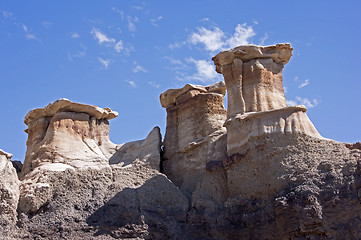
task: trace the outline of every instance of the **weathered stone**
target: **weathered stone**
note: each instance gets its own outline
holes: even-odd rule
[[[118,146],[110,141],[109,136],[109,124],[108,119],[116,117],[117,113],[107,108],[103,109],[95,106],[73,103],[65,99],[61,99],[50,104],[43,109],[35,109],[27,114],[25,121],[28,125],[27,134],[28,132],[27,150],[21,176],[23,177],[31,171],[40,166],[48,165],[42,168],[54,169],[63,166],[69,166],[73,168],[98,168],[109,167],[109,160],[113,163],[129,163],[132,161],[140,161],[156,169],[159,169],[161,137],[158,127],[151,133],[146,140],[130,143],[122,144]],[[53,163],[59,163],[56,167]]]
[[[39,119],[43,117],[53,117],[56,113],[61,112],[81,112],[86,113],[92,117],[94,117],[97,119],[105,119],[109,120],[114,118],[118,116],[118,113],[108,108],[101,108],[96,106],[78,103],[74,103],[64,98],[54,101],[56,102],[51,103],[44,108],[35,109],[31,111],[25,116],[24,122],[27,126],[33,121]]]
[[[11,160],[12,154],[7,153],[0,149],[0,233],[1,235],[4,228],[9,228],[15,224],[17,220],[17,213],[16,211],[18,203],[20,191],[19,193],[19,186],[20,182],[17,175],[16,171],[12,164]]]
[[[79,112],[58,112],[51,116],[41,117],[28,122],[28,132],[27,150],[22,173],[22,177],[33,169],[41,165],[54,162],[70,164],[75,167],[82,167],[88,165],[97,165],[107,163],[108,160],[115,152],[116,145],[109,140],[109,124],[107,119],[97,119],[81,111]]]
[[[160,156],[162,141],[159,127],[155,127],[148,135],[146,139],[137,141],[124,143],[117,146],[115,154],[109,159],[109,164],[117,164],[125,167],[135,162],[139,164],[140,163],[149,166],[149,167],[159,171],[160,169]]]
[[[204,172],[208,157],[216,160],[224,153],[214,149],[215,143],[221,140],[225,132],[223,124],[226,119],[226,111],[223,105],[225,90],[225,84],[221,82],[206,87],[188,84],[184,87],[179,89],[171,89],[161,94],[160,98],[162,106],[167,108],[167,126],[164,143],[163,168],[171,180],[187,192],[192,192],[202,177]]]
[[[241,114],[247,112],[252,112],[265,111],[279,108],[286,107],[286,102],[283,89],[282,76],[282,71],[283,67],[289,60],[292,55],[292,48],[290,44],[278,44],[276,45],[263,47],[251,45],[241,46],[220,53],[212,59],[216,67],[216,71],[223,74],[227,87],[228,93],[228,119],[236,114]]]
[[[289,134],[305,134],[317,138],[322,138],[306,114],[306,109],[303,105],[288,107],[274,110],[259,112],[253,112],[242,114],[238,114],[226,120],[225,125],[227,128],[227,150],[228,156],[237,153],[242,145],[249,141],[250,138],[274,133]]]
[[[284,65],[287,63],[292,55],[292,51],[293,49],[289,43],[282,43],[274,45],[268,46],[245,45],[236,47],[232,49],[223,51],[212,58],[216,66],[216,70],[218,73],[222,73],[222,67],[229,64],[233,63],[235,58],[241,59],[244,62],[246,62],[253,59],[257,59],[270,58],[276,63],[280,63]]]

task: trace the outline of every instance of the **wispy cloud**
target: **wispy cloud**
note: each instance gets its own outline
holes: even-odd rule
[[[1,11],[4,18],[6,19],[14,15],[12,14],[14,13],[7,11],[3,10]]]
[[[181,61],[177,59],[175,59],[171,57],[165,56],[164,58],[170,62],[171,64],[176,65],[182,65],[183,64],[182,61]]]
[[[120,15],[122,20],[124,20],[124,12],[119,9],[115,7],[113,7],[112,10],[116,12]]]
[[[128,29],[130,32],[134,32],[136,31],[136,27],[135,22],[136,24],[139,20],[138,17],[135,16],[135,17],[128,16],[127,18],[128,22]]]
[[[243,24],[238,24],[235,29],[235,31],[233,35],[229,37],[219,28],[215,27],[212,29],[208,29],[204,27],[197,28],[197,31],[192,33],[189,37],[189,42],[194,45],[199,44],[203,44],[206,50],[212,52],[223,50],[227,48],[232,48],[241,45],[249,44],[249,39],[256,35],[252,27],[253,26],[249,26],[245,23]]]
[[[50,28],[53,24],[54,23],[49,21],[45,21],[42,23],[45,28]]]
[[[250,38],[256,35],[252,27],[247,25],[246,23],[242,24],[238,24],[235,29],[235,32],[232,37],[227,40],[226,42],[227,46],[226,47],[228,48],[232,48],[241,45],[249,44],[249,38]]]
[[[80,36],[77,32],[73,32],[72,31],[71,36],[73,39],[77,39],[81,37]]]
[[[99,29],[93,28],[91,31],[92,36],[93,34],[94,39],[96,39],[97,40],[99,44],[106,43],[114,43],[117,41],[113,38],[109,37],[105,34],[100,31]]]
[[[131,70],[135,73],[142,72],[146,73],[147,72],[149,72],[147,70],[135,62],[134,63],[135,67]]]
[[[174,42],[176,43],[169,44],[169,46],[168,47],[173,50],[174,49],[181,48],[184,44],[185,46],[185,42]]]
[[[294,99],[296,100],[287,100],[287,104],[290,105],[304,105],[308,108],[312,108],[316,107],[319,103],[319,100],[315,99],[309,100],[311,99],[303,98],[302,98],[298,96]]]
[[[160,85],[152,81],[148,81],[148,84],[153,87],[156,88],[160,88]]]
[[[266,32],[265,34],[260,40],[260,41],[259,45],[263,46],[265,43],[265,42],[269,37],[269,36]]]
[[[199,21],[204,22],[208,22],[210,19],[206,17],[204,18],[203,18]]]
[[[224,44],[223,40],[224,36],[224,33],[220,28],[216,27],[212,30],[206,29],[205,27],[201,27],[197,29],[197,32],[192,33],[189,38],[189,40],[192,44],[196,44],[200,43],[205,45],[206,50],[211,51],[211,52],[216,51],[222,48]]]
[[[117,52],[122,52],[120,51],[124,49],[124,46],[123,41],[119,40],[115,45],[114,48]]]
[[[137,86],[135,82],[130,80],[125,80],[125,82],[127,82],[131,87],[135,88]]]
[[[189,58],[185,60],[190,63],[194,64],[196,71],[193,75],[185,76],[183,79],[187,81],[210,82],[220,78],[219,74],[215,73],[214,65],[209,61],[201,59],[202,60],[196,60],[193,58]]]
[[[309,85],[309,79],[306,79],[305,81],[298,86],[298,88],[302,88],[308,85]]]
[[[68,51],[67,55],[68,59],[70,62],[74,62],[74,60],[78,58],[82,58],[86,56],[87,54],[86,55],[87,48],[82,44],[80,45],[81,47],[83,49],[75,53],[69,53]]]
[[[158,16],[158,17],[151,19],[150,18],[150,22],[151,22],[153,26],[158,27],[159,27],[158,21],[159,22],[163,17],[162,16]]]
[[[25,38],[31,40],[35,40],[40,41],[40,39],[39,39],[35,36],[36,35],[30,32],[29,31],[28,27],[24,24],[22,24],[22,28],[23,28],[25,34]]]
[[[98,57],[98,61],[103,65],[105,69],[107,69],[110,63],[110,60],[101,58],[102,57]]]

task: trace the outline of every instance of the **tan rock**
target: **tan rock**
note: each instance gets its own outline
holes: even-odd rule
[[[265,111],[285,107],[286,103],[283,87],[282,78],[282,71],[283,67],[289,60],[292,55],[292,48],[290,44],[279,44],[271,46],[264,46],[266,47],[251,45],[241,46],[219,53],[212,59],[216,67],[216,71],[223,74],[227,86],[228,102],[228,111],[227,116],[231,117],[236,114],[246,112]]]
[[[161,94],[160,99],[163,107],[167,108],[167,126],[164,143],[163,167],[164,171],[171,180],[184,191],[189,193],[193,191],[200,180],[205,173],[205,168],[206,164],[209,159],[218,159],[225,152],[214,148],[221,148],[226,145],[218,143],[225,140],[225,129],[222,125],[226,119],[226,111],[223,105],[225,90],[224,82],[221,82],[207,87],[189,84],[182,88],[169,90]]]
[[[149,167],[159,171],[160,169],[160,154],[162,142],[160,131],[159,127],[155,127],[148,135],[146,139],[137,141],[129,142],[121,144],[116,147],[116,152],[109,160],[109,164],[117,164],[121,166],[126,167],[134,163],[147,165]]]
[[[44,108],[40,108],[32,110],[25,117],[24,122],[27,126],[32,121],[36,120],[43,117],[53,117],[56,113],[61,112],[81,112],[86,113],[91,116],[97,119],[105,119],[109,120],[114,118],[118,116],[118,113],[108,108],[101,108],[96,106],[78,103],[74,103],[65,98],[54,101],[56,102],[51,103]]]
[[[289,43],[282,43],[278,44],[269,46],[265,46],[247,45],[239,46],[229,50],[223,51],[212,58],[216,66],[216,70],[218,73],[222,73],[221,67],[226,66],[224,65],[232,64],[235,58],[241,59],[244,62],[254,59],[271,58],[274,62],[283,64],[284,65],[287,63],[292,55],[292,51],[293,49]]]
[[[226,120],[225,125],[227,128],[227,150],[228,156],[240,152],[240,148],[252,137],[262,136],[267,134],[280,133],[287,135],[288,134],[305,134],[313,137],[322,139],[322,136],[318,132],[309,119],[306,113],[307,109],[302,105],[297,106],[292,106],[274,110],[259,112],[253,112],[236,115],[232,118]]]
[[[16,171],[12,164],[11,160],[12,154],[7,153],[0,149],[0,232],[5,227],[9,227],[15,224],[17,220],[17,211],[16,213],[19,197],[19,186],[20,182],[17,175]]]
[[[243,80],[242,84],[243,96],[245,103],[245,112],[257,112],[266,111],[274,109],[282,108],[287,106],[283,86],[282,74],[283,64],[274,62],[270,57],[265,59],[256,59],[248,61],[243,64]]]
[[[109,161],[120,163],[135,161],[139,161],[145,163],[154,168],[159,170],[161,138],[158,127],[150,134],[149,139],[136,143],[131,143],[118,146],[110,141],[109,136],[109,124],[108,119],[116,117],[117,113],[107,108],[103,109],[95,106],[75,103],[65,99],[60,99],[42,109],[36,109],[29,112],[25,118],[25,122],[28,126],[27,133],[28,133],[27,150],[21,176],[23,177],[33,170],[41,166],[50,171],[56,171],[57,166],[64,170],[69,167],[78,169],[85,168],[109,168]]]

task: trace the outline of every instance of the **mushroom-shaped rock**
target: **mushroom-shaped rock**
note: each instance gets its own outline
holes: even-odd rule
[[[228,92],[228,118],[238,113],[266,111],[279,108],[286,107],[286,102],[284,94],[282,79],[282,71],[283,67],[289,60],[292,55],[293,49],[289,43],[284,43],[270,46],[260,46],[250,45],[240,46],[229,50],[223,51],[212,58],[216,67],[216,71],[224,76]]]
[[[21,175],[23,176],[36,167],[46,163],[63,163],[78,167],[86,165],[93,165],[107,163],[108,159],[114,154],[116,145],[109,140],[109,124],[108,120],[116,117],[118,113],[107,108],[101,108],[96,106],[77,103],[74,103],[66,99],[60,99],[50,104],[43,108],[32,110],[26,116],[24,121],[28,128],[26,131],[28,133],[27,148],[24,164]]]

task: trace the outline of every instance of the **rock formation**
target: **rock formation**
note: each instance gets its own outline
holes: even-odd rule
[[[286,101],[283,88],[282,69],[289,60],[292,55],[292,48],[290,44],[278,44],[273,46],[267,46],[263,47],[252,45],[241,46],[219,53],[212,59],[216,66],[216,71],[223,74],[227,85],[228,95],[228,109],[227,120],[225,124],[227,128],[227,152],[229,156],[236,152],[239,147],[248,141],[249,137],[254,136],[260,136],[266,133],[271,133],[278,132],[286,134],[297,133],[307,134],[314,137],[321,138],[321,135],[317,131],[305,113],[307,109],[303,106],[286,107]]]
[[[16,171],[12,164],[11,159],[12,155],[0,149],[0,227],[5,229],[11,227],[16,223],[17,219],[17,215],[16,211],[18,203],[19,197],[19,186],[20,182],[17,175]]]
[[[207,161],[211,159],[217,160],[225,157],[225,152],[221,150],[224,140],[226,130],[223,126],[226,119],[226,111],[223,104],[224,100],[224,96],[226,89],[223,81],[206,87],[188,84],[184,87],[179,89],[170,89],[160,95],[161,104],[167,111],[167,125],[164,143],[163,168],[169,178],[186,193],[191,194],[200,180],[202,179]]]
[[[5,239],[241,239],[361,239],[361,155],[360,144],[346,144],[323,138],[317,131],[308,117],[304,106],[286,106],[283,89],[282,70],[292,55],[292,48],[289,43],[263,47],[248,45],[221,52],[213,58],[217,72],[224,74],[225,82],[220,82],[206,87],[188,84],[181,89],[171,89],[160,94],[160,102],[167,112],[167,126],[164,142],[161,141],[160,129],[156,127],[142,140],[116,145],[109,140],[109,120],[117,116],[116,112],[94,106],[76,103],[61,99],[43,108],[30,111],[25,118],[28,136],[26,156],[19,179],[11,161],[11,156],[0,149],[0,236]],[[228,111],[222,106],[226,89],[228,96]]]

